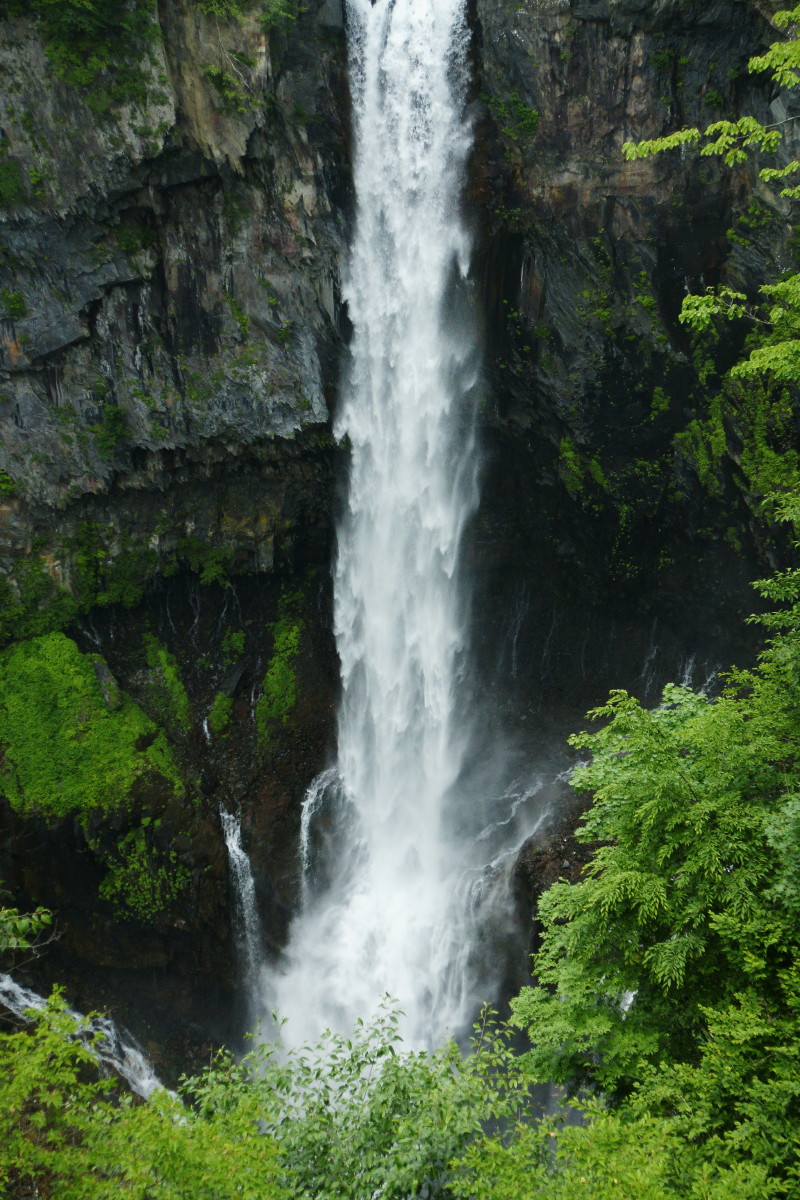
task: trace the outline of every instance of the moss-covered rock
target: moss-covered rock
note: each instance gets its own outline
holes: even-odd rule
[[[25,814],[59,818],[74,814],[84,817],[96,809],[106,811],[126,805],[137,782],[147,775],[160,776],[174,793],[182,794],[184,786],[165,735],[128,696],[108,699],[108,682],[103,689],[95,667],[96,657],[81,653],[73,640],[58,632],[15,644],[0,657],[0,746],[2,750],[0,788],[14,809]]]

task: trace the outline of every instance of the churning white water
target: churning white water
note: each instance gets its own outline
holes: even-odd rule
[[[355,132],[356,229],[344,290],[353,326],[350,369],[335,434],[351,446],[348,505],[340,525],[335,576],[335,626],[344,689],[339,717],[338,771],[329,772],[323,803],[318,790],[308,801],[304,837],[306,904],[291,933],[286,972],[278,982],[276,1003],[289,1018],[289,1036],[314,1037],[327,1025],[346,1030],[358,1016],[368,1017],[386,992],[398,1000],[405,1014],[405,1035],[410,1044],[428,1044],[458,1029],[465,1019],[467,998],[452,957],[452,908],[459,871],[452,827],[454,789],[465,761],[466,741],[457,706],[465,633],[457,567],[462,530],[476,503],[476,467],[470,390],[475,381],[475,344],[465,299],[470,242],[458,211],[471,135],[464,117],[467,35],[460,0],[346,0]],[[321,866],[315,884],[310,856],[316,843]]]

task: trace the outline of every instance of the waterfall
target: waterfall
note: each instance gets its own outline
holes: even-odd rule
[[[254,879],[249,858],[241,844],[241,816],[227,812],[220,804],[220,818],[228,856],[230,876],[234,891],[236,908],[236,934],[237,946],[243,969],[243,975],[250,1019],[257,1020],[264,1008],[264,998],[261,994],[261,980],[263,961],[261,926],[257,905]]]
[[[73,1010],[69,1010],[72,1017],[80,1027],[80,1032],[75,1035],[86,1043],[97,1059],[102,1070],[114,1072],[124,1078],[133,1092],[147,1099],[155,1089],[163,1086],[143,1053],[129,1033],[121,1030],[107,1017],[95,1016],[88,1018]],[[45,998],[34,992],[21,986],[6,974],[0,974],[0,1002],[20,1019],[27,1020],[30,1009],[40,1013],[47,1006]]]
[[[459,572],[460,537],[477,501],[477,460],[473,435],[473,398],[477,356],[466,296],[470,243],[458,211],[471,135],[463,115],[467,77],[467,37],[462,0],[346,0],[355,140],[356,227],[343,290],[354,329],[349,370],[334,431],[351,449],[348,503],[339,527],[335,577],[335,629],[341,665],[342,695],[338,726],[338,768],[325,796],[307,800],[308,821],[324,822],[329,853],[291,931],[285,972],[277,982],[277,1003],[295,1037],[314,1037],[327,1025],[346,1031],[357,1017],[368,1017],[386,992],[400,1002],[407,1042],[425,1046],[460,1028],[469,1011],[446,931],[460,874],[457,829],[458,785],[469,743],[459,711],[459,681],[463,668],[465,615]],[[309,832],[306,826],[304,850],[308,876]]]

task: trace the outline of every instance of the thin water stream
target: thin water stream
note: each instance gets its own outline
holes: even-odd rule
[[[146,1099],[155,1089],[163,1086],[150,1063],[128,1031],[120,1030],[110,1018],[98,1015],[87,1018],[73,1010],[69,1010],[78,1028],[76,1035],[89,1046],[102,1070],[115,1073],[122,1077],[134,1092]],[[47,1004],[46,999],[37,993],[20,985],[7,974],[0,974],[0,1003],[20,1019],[29,1020],[29,1014],[43,1011]]]

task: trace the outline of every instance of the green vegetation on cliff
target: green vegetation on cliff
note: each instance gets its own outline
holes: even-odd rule
[[[268,749],[278,729],[286,724],[297,700],[297,681],[295,665],[300,646],[302,623],[295,614],[295,597],[286,597],[281,603],[280,615],[273,628],[274,642],[272,655],[263,680],[262,695],[256,705],[256,718],[260,743],[264,749]]]
[[[113,106],[133,104],[142,109],[166,98],[159,88],[165,80],[155,77],[153,49],[161,36],[157,9],[151,0],[0,0],[0,19],[26,17],[36,21],[46,53],[57,75],[82,93],[96,117],[106,117]],[[299,11],[295,0],[194,0],[198,10],[218,20],[230,22],[257,8],[262,29],[266,32],[290,27]],[[0,160],[0,204],[11,204],[23,199],[24,190],[17,164]],[[234,73],[212,65],[212,82],[217,83],[222,74],[230,80],[229,86],[252,105],[251,87],[243,82],[241,71]],[[232,106],[234,111],[245,111],[240,101]],[[232,60],[235,53],[225,52]]]
[[[184,684],[181,678],[177,661],[167,648],[153,635],[149,634],[144,637],[145,655],[150,674],[146,690],[148,706],[153,710],[160,722],[168,726],[176,726],[185,732],[191,728],[190,700]]]
[[[71,85],[83,91],[92,110],[99,115],[106,114],[110,105],[134,102],[144,104],[148,98],[148,48],[159,35],[151,0],[0,0],[0,17],[32,17],[40,28],[46,52],[57,74]]]
[[[112,855],[105,855],[110,864],[99,889],[100,896],[111,903],[118,915],[124,918],[134,918],[143,923],[148,923],[159,917],[183,893],[189,882],[189,870],[179,862],[175,851],[161,849],[152,835],[157,834],[160,822],[145,818],[140,826],[129,831],[119,839]]]
[[[159,555],[144,535],[139,541],[123,534],[110,539],[109,532],[96,522],[86,521],[78,525],[74,536],[61,552],[71,570],[70,591],[54,574],[51,555],[37,553],[15,560],[11,575],[0,574],[0,645],[63,629],[92,608],[118,604],[130,609],[139,604],[149,583],[159,572],[165,577],[173,576],[182,567],[195,571],[202,585],[226,584],[233,565],[232,553],[195,537],[182,538],[175,547]],[[14,481],[4,472],[0,472],[0,496],[15,494]]]
[[[11,805],[20,812],[50,817],[86,814],[93,809],[112,809],[124,805],[138,779],[157,774],[177,793],[183,787],[164,733],[128,698],[100,685],[106,681],[102,658],[82,654],[74,642],[58,632],[17,644],[0,655],[0,787]]]
[[[217,693],[214,698],[213,704],[208,716],[208,726],[213,733],[219,736],[224,736],[228,731],[233,712],[233,701],[231,697],[223,693]]]
[[[725,468],[750,505],[770,522],[792,505],[800,487],[800,470],[794,437],[800,408],[797,389],[800,384],[800,274],[776,270],[776,277],[752,296],[725,283],[684,299],[679,320],[692,331],[694,359],[704,397],[700,397],[698,416],[675,438],[678,451],[692,464],[705,488],[713,495],[722,495]],[[749,115],[733,120],[715,121],[704,130],[688,127],[660,138],[624,145],[624,154],[631,160],[676,149],[696,148],[700,155],[720,157],[731,168],[743,163],[755,153],[774,155],[780,148],[789,119],[765,125]],[[773,25],[788,34],[748,63],[752,73],[769,72],[776,87],[795,88],[800,84],[800,44],[796,37],[800,6],[774,14]],[[721,379],[716,372],[716,344],[729,321],[749,330],[744,355]],[[728,235],[733,244],[747,246],[751,232],[774,222],[779,204],[774,200],[772,211],[753,201]],[[800,161],[793,158],[779,166],[760,167],[759,177],[770,188],[777,183],[784,201],[800,199],[800,185],[796,184]]]

